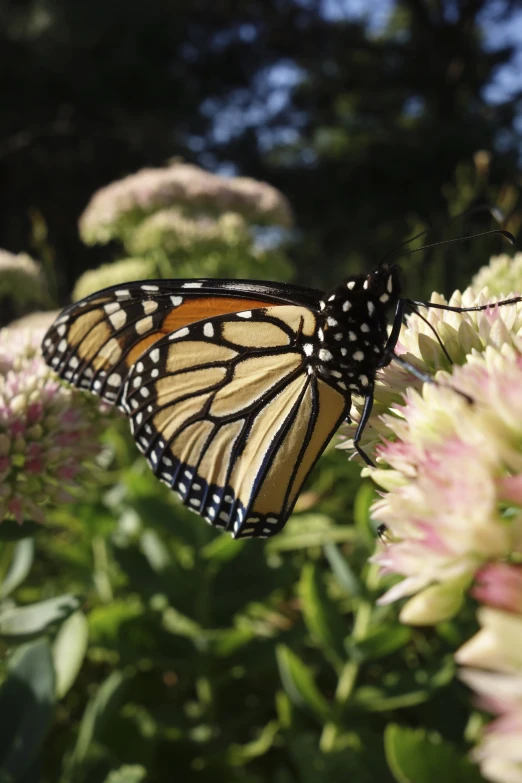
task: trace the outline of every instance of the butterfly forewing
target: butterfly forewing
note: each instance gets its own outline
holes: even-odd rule
[[[66,308],[46,334],[42,347],[44,358],[62,377],[79,387],[95,392],[108,402],[117,402],[130,368],[148,348],[164,336],[198,321],[248,308],[259,308],[271,303],[282,303],[301,300],[304,305],[317,301],[318,292],[294,286],[282,286],[244,281],[200,281],[149,281],[125,284],[106,289]]]
[[[210,318],[184,327],[163,338],[145,352],[131,370],[123,392],[122,405],[130,417],[133,435],[157,476],[179,493],[184,503],[218,527],[231,531],[235,537],[269,536],[284,526],[308,473],[348,411],[347,398],[310,372],[304,346],[317,330],[317,317],[308,307],[276,306]]]

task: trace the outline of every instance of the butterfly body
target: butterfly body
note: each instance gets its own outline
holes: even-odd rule
[[[175,491],[186,505],[216,527],[230,531],[234,537],[268,537],[284,526],[309,472],[343,420],[349,416],[352,393],[363,395],[371,404],[375,372],[391,360],[388,314],[400,303],[399,267],[383,265],[370,275],[353,276],[328,294],[303,287],[248,281],[146,281],[105,289],[65,309],[43,339],[44,358],[64,379],[117,405],[128,416],[133,437],[157,477]]]

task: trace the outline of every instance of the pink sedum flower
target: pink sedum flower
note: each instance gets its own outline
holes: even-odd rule
[[[510,612],[516,612],[522,615],[522,566],[499,562],[501,563],[489,563],[479,570],[476,576],[475,585],[471,592],[474,598],[481,603],[493,607]]]
[[[10,516],[21,523],[26,517],[43,523],[46,508],[51,505],[69,501],[74,499],[89,471],[87,465],[101,450],[99,438],[102,416],[95,400],[63,385],[40,356],[38,347],[44,331],[9,330],[5,329],[0,332],[0,520]]]
[[[510,515],[505,514],[508,495],[517,496],[522,474],[522,401],[519,391],[522,385],[522,354],[507,345],[502,352],[489,346],[483,354],[474,354],[466,365],[455,369],[452,376],[439,374],[438,378],[455,389],[426,385],[421,393],[411,390],[405,395],[406,402],[381,418],[389,437],[378,449],[379,468],[371,472],[375,481],[389,490],[374,506],[373,517],[388,527],[392,540],[375,558],[387,573],[399,574],[404,578],[380,600],[385,602],[420,592],[435,584],[445,585],[446,606],[450,605],[448,590],[455,590],[455,612],[459,605],[458,595],[470,586],[476,573],[488,562],[509,557],[522,549],[522,509],[510,500]],[[427,610],[424,617],[425,624],[447,618],[447,613],[436,614]],[[453,389],[462,390],[475,401],[471,405]],[[415,612],[416,622],[423,623],[422,613]],[[406,606],[402,613],[408,617]]]
[[[462,680],[478,695],[480,707],[498,716],[486,728],[479,744],[473,753],[473,757],[480,765],[483,775],[490,780],[500,783],[522,783],[522,615],[484,607],[479,610],[478,616],[481,627],[480,631],[459,649],[455,657],[457,662],[467,667],[460,674]],[[501,578],[505,581],[505,573]]]

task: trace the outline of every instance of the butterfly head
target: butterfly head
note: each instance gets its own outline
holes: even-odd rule
[[[383,263],[374,271],[367,275],[362,287],[367,290],[378,302],[386,308],[394,307],[401,295],[402,291],[400,276],[400,267],[395,264],[389,264]]]

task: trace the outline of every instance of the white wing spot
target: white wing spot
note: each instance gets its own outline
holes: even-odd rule
[[[152,362],[156,363],[159,361],[160,353],[159,349],[157,348],[156,348],[151,351],[149,355]]]
[[[320,300],[319,305],[320,310],[324,310],[326,306],[326,305],[324,301],[321,301]]]
[[[380,302],[385,303],[389,300],[389,298],[388,294],[384,293],[379,297]]]
[[[115,291],[116,296],[122,298],[130,298],[130,291],[125,289],[121,289]]]
[[[318,354],[321,361],[330,361],[334,358],[331,352],[326,349],[320,349]]]
[[[348,281],[346,285],[349,290],[353,290],[355,286],[355,281]]]
[[[369,281],[370,280],[366,279],[363,284],[363,289],[368,289],[369,285]]]
[[[150,374],[152,378],[155,378],[159,376],[159,370],[156,368],[152,370]]]
[[[370,331],[370,328],[368,324],[364,323],[360,325],[360,328],[361,332],[366,333]]]
[[[78,367],[79,363],[79,361],[77,357],[76,356],[72,356],[69,361],[69,365],[72,369],[76,369]]]
[[[127,319],[127,315],[124,310],[120,309],[110,315],[109,319],[112,325],[115,329],[119,329],[123,327],[126,323]]]
[[[121,375],[117,373],[113,373],[108,377],[107,382],[110,386],[119,387],[121,384],[122,378],[121,380]]]
[[[387,291],[390,293],[392,293],[393,287],[393,281],[392,276],[389,276],[387,280]]]
[[[337,320],[336,319],[332,317],[328,317],[327,320],[327,324],[330,326],[337,326],[338,324]]]
[[[303,345],[303,350],[306,356],[311,356],[313,353],[313,346],[311,343],[307,343]]]
[[[239,317],[243,318],[248,319],[252,317],[252,311],[246,311],[242,312],[238,312],[237,315]]]
[[[354,360],[358,361],[362,361],[364,358],[364,354],[362,351],[358,350],[359,351],[354,352],[353,356]]]
[[[132,387],[137,388],[141,385],[142,381],[143,380],[141,376],[137,376],[133,379],[132,383]]]
[[[176,307],[182,304],[183,300],[183,297],[179,296],[171,296],[170,299],[173,306]]]
[[[211,322],[206,322],[203,328],[203,334],[207,337],[213,337],[214,335],[214,327]]]
[[[346,312],[352,307],[352,303],[350,301],[346,300],[343,304],[342,306],[342,310],[345,312]]]
[[[346,348],[342,348],[340,349],[341,353],[342,356],[346,356],[347,354],[348,353]]]
[[[187,282],[182,285],[182,288],[201,288],[203,284],[202,282]]]
[[[67,341],[64,339],[62,339],[59,344],[58,343],[57,350],[60,352],[64,352],[67,348]]]
[[[362,386],[368,386],[369,382],[368,377],[365,375],[360,375],[359,378],[359,380]]]
[[[152,316],[148,316],[136,322],[135,327],[137,334],[142,334],[152,330],[153,326],[153,321]]]
[[[142,285],[141,288],[142,290],[147,291],[155,292],[159,290],[159,286],[155,285],[150,285],[146,284],[148,285]]]
[[[350,341],[356,341],[357,339],[357,335],[352,331],[351,330],[348,334],[348,337]]]
[[[150,393],[147,387],[143,387],[140,389],[140,393],[144,398],[148,397]]]
[[[173,340],[178,339],[185,336],[189,334],[189,330],[188,327],[183,327],[175,332],[169,336],[169,340]]]
[[[375,309],[375,307],[374,305],[370,300],[367,305],[369,314],[371,315],[374,313]]]
[[[148,315],[154,312],[158,309],[159,306],[157,301],[151,300],[147,300],[142,303],[142,304],[144,312]]]
[[[110,315],[115,312],[121,309],[121,306],[119,302],[111,302],[105,305],[104,306],[104,310],[107,315]]]

